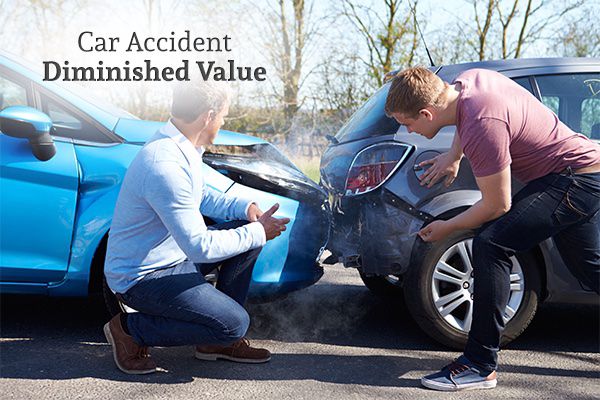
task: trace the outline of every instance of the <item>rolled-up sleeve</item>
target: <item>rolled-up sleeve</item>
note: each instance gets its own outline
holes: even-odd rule
[[[200,210],[194,200],[192,178],[184,168],[176,162],[168,161],[160,161],[148,170],[144,178],[143,191],[143,196],[159,217],[177,244],[191,261],[198,263],[218,262],[249,250],[263,246],[266,241],[264,229],[259,222],[250,223],[236,229],[222,230],[208,230],[205,224]],[[203,204],[208,200],[207,207],[223,207],[231,210],[232,215],[238,216],[243,203],[220,196],[215,196],[216,191],[211,189],[213,193],[212,197],[205,192]]]

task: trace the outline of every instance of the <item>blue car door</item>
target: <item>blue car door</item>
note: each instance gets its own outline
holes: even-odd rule
[[[0,133],[0,278],[5,288],[7,283],[21,284],[58,282],[63,278],[68,267],[78,193],[79,177],[79,170],[74,147],[70,139],[55,139],[56,155],[48,161],[42,162],[34,157],[27,140],[14,138]],[[13,105],[29,105],[31,98],[31,90],[27,82],[5,74],[0,69],[0,109]]]

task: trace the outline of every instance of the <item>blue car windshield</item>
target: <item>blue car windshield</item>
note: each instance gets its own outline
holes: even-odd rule
[[[399,130],[399,124],[393,118],[389,118],[385,115],[384,110],[385,103],[390,86],[389,82],[380,88],[362,107],[358,109],[350,119],[340,130],[335,137],[340,142],[346,142],[376,136],[394,134]]]

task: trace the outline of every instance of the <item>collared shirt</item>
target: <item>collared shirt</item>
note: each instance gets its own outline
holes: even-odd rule
[[[263,246],[266,242],[265,231],[259,222],[250,223],[236,229],[224,230],[207,230],[202,214],[215,218],[246,220],[250,201],[223,194],[204,184],[203,175],[202,148],[198,149],[169,121],[146,144],[133,160],[125,176],[116,205],[108,240],[105,268],[107,283],[114,292],[124,293],[148,273],[160,269],[173,266],[187,259],[195,263],[219,262],[249,250]]]

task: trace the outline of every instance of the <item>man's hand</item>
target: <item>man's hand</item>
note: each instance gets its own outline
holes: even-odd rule
[[[267,241],[271,240],[280,235],[284,231],[286,230],[286,224],[290,222],[290,218],[276,218],[272,216],[279,208],[279,204],[275,204],[268,210],[261,215],[257,220],[264,226]]]
[[[263,214],[263,213],[258,206],[254,203],[252,203],[249,207],[247,213],[247,220],[251,222],[256,222]]]
[[[437,220],[432,222],[418,232],[419,237],[426,242],[432,242],[445,239],[449,235],[455,230],[449,221]]]
[[[418,164],[421,167],[431,164],[431,165],[423,174],[420,178],[421,186],[425,185],[430,188],[441,179],[446,176],[445,185],[447,188],[453,183],[457,176],[460,166],[460,157],[458,160],[448,152],[439,155],[431,159],[422,162]]]

